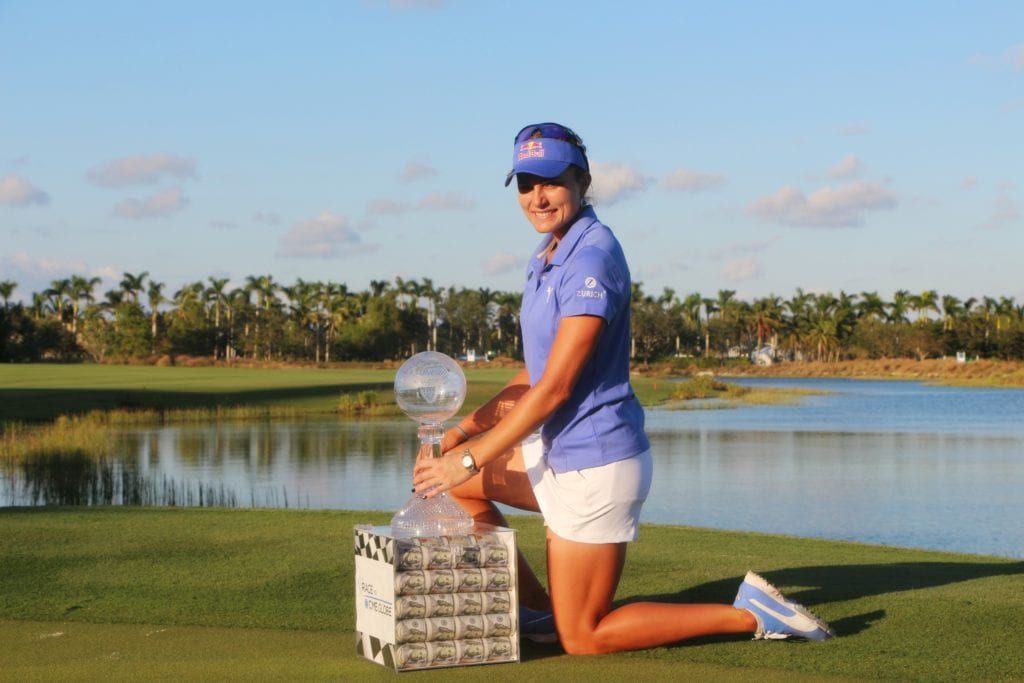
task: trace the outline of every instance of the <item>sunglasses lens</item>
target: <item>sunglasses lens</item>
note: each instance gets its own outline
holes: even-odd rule
[[[533,138],[538,137],[562,140],[570,142],[577,145],[579,144],[578,137],[570,130],[558,124],[548,123],[542,123],[525,127],[518,133],[515,139],[516,143],[521,143]]]

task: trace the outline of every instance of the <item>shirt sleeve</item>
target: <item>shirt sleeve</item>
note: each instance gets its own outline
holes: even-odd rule
[[[628,287],[623,272],[612,255],[602,249],[594,247],[585,247],[566,266],[566,270],[559,288],[559,301],[560,317],[587,315],[598,316],[610,322],[621,311],[628,299],[629,291],[622,291]]]

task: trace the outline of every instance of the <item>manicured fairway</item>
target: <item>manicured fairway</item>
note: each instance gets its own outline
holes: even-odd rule
[[[334,413],[341,394],[370,390],[380,391],[381,401],[391,403],[395,369],[353,368],[329,369],[297,368],[154,367],[142,366],[26,364],[22,365],[0,365],[0,420],[48,420],[62,414],[76,414],[118,408],[215,408],[219,406],[269,406],[286,407],[305,412]],[[492,395],[516,371],[512,369],[484,369],[468,369],[469,391],[466,406],[473,406]]]
[[[7,680],[255,680],[374,680],[395,675],[354,655],[353,524],[384,524],[390,515],[370,512],[120,508],[26,509],[0,509],[0,679]],[[743,572],[752,567],[830,621],[839,638],[823,643],[749,642],[744,638],[726,638],[603,657],[568,658],[555,647],[524,645],[524,662],[402,675],[425,680],[818,680],[836,678],[911,680],[1024,680],[1024,648],[1018,647],[1024,627],[1024,561],[679,527],[644,526],[641,540],[632,546],[619,598],[730,602]],[[537,518],[514,518],[520,544],[536,567],[542,567],[543,530]]]
[[[51,420],[59,416],[120,408],[145,409],[208,408],[245,406],[285,408],[306,413],[336,413],[341,393],[355,393],[367,390],[378,392],[381,403],[393,403],[393,384],[396,368],[278,368],[170,367],[76,364],[0,364],[0,422],[7,420],[32,421]],[[469,410],[493,396],[518,370],[511,368],[471,367],[465,370],[469,390],[463,410]],[[641,401],[647,404],[666,399],[671,391],[671,382],[637,377],[632,382]]]

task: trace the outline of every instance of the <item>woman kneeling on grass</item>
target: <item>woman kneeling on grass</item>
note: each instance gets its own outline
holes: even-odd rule
[[[630,275],[620,244],[584,199],[591,182],[585,146],[574,132],[559,124],[543,123],[525,127],[515,138],[513,167],[505,182],[517,181],[519,202],[528,221],[543,238],[527,263],[521,315],[526,366],[498,394],[444,434],[442,458],[420,458],[413,473],[415,490],[433,495],[447,490],[477,521],[507,526],[494,501],[542,513],[547,529],[547,555],[550,596],[520,557],[521,630],[525,636],[556,635],[568,654],[594,654],[646,648],[713,634],[752,633],[758,638],[828,638],[829,626],[800,606],[786,599],[760,576],[748,572],[733,605],[710,604],[634,603],[612,610],[612,603],[623,569],[628,542],[637,539],[640,511],[652,481],[652,458],[644,427],[644,412],[629,383]]]

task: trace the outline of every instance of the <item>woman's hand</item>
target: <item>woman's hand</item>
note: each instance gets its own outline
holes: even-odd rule
[[[462,465],[460,452],[456,451],[449,451],[439,458],[425,457],[418,458],[413,474],[413,483],[415,492],[426,498],[433,497],[458,485],[471,478],[473,474]]]
[[[464,442],[468,440],[462,431],[454,428],[450,428],[443,435],[440,447],[440,452],[445,453],[457,447]],[[430,443],[421,444],[417,457],[417,464],[423,460],[433,459],[434,448]]]

